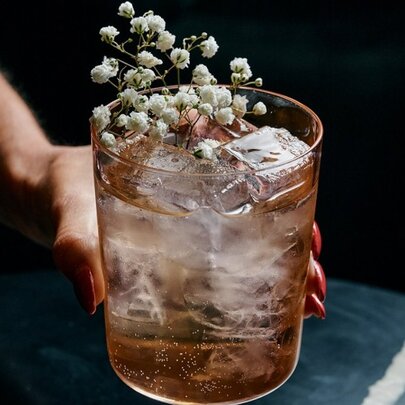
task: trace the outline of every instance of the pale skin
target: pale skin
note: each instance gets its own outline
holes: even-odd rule
[[[2,197],[0,205],[0,221],[6,225],[15,229],[34,241],[53,250],[53,256],[57,267],[73,283],[80,302],[87,312],[94,313],[97,305],[104,299],[104,287],[99,255],[95,207],[94,187],[92,175],[92,156],[90,146],[76,147],[52,145],[25,102],[9,84],[4,77],[0,75],[0,186]]]
[[[15,229],[30,239],[52,250],[55,265],[73,284],[76,295],[81,305],[88,313],[93,314],[104,297],[104,284],[100,259],[96,215],[91,146],[61,146],[52,144],[40,126],[31,110],[23,99],[0,72],[0,222],[7,226]],[[321,307],[326,286],[312,266],[310,266],[305,317],[312,315],[324,317]],[[322,294],[317,293],[322,290]]]

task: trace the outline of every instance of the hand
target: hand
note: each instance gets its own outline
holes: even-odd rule
[[[34,192],[29,197],[36,216],[34,219],[37,223],[42,221],[42,229],[47,231],[39,235],[38,241],[52,248],[55,263],[65,276],[72,281],[77,298],[84,309],[90,314],[94,313],[97,305],[104,299],[104,286],[99,255],[99,250],[95,203],[92,158],[91,146],[79,147],[67,147],[53,146],[44,173],[34,188]]]
[[[325,308],[323,303],[326,295],[326,280],[324,272],[318,260],[321,250],[322,242],[319,228],[316,222],[314,222],[312,243],[307,280],[307,286],[304,316],[307,318],[313,315],[319,318],[325,319],[326,313]]]
[[[0,200],[0,223],[15,229],[36,242],[53,249],[54,258],[58,267],[73,283],[80,302],[89,313],[94,313],[97,304],[102,301],[104,294],[104,287],[99,256],[93,175],[92,154],[90,146],[80,147],[55,146],[50,143],[31,110],[22,98],[13,88],[0,71],[0,188],[2,192]]]

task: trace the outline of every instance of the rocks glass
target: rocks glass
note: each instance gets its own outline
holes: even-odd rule
[[[258,89],[243,89],[252,104],[262,101],[268,107],[265,115],[246,119],[259,128],[273,128],[260,134],[262,141],[258,147],[245,140],[241,160],[260,155],[263,159],[256,169],[242,165],[222,165],[195,157],[170,145],[160,144],[136,136],[128,138],[124,147],[111,150],[102,145],[93,127],[92,138],[99,233],[106,290],[104,303],[107,346],[111,366],[124,383],[146,396],[168,403],[239,404],[266,395],[281,386],[293,372],[299,357],[302,329],[306,282],[316,201],[322,138],[322,125],[316,114],[303,104],[288,97]],[[221,152],[223,160],[229,163],[241,150],[239,140]],[[296,139],[285,134],[289,131]]]

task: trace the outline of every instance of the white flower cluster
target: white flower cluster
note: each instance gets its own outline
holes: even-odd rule
[[[189,67],[191,52],[196,49],[200,50],[202,57],[211,59],[217,52],[219,47],[214,37],[204,32],[198,36],[194,35],[183,39],[181,47],[175,47],[176,37],[166,29],[166,21],[151,10],[136,17],[134,6],[128,0],[119,6],[118,15],[129,20],[129,30],[132,36],[123,42],[116,42],[120,32],[114,26],[107,26],[100,29],[101,40],[125,55],[129,61],[107,57],[90,71],[93,82],[101,84],[109,82],[116,88],[120,102],[119,109],[112,112],[108,106],[101,105],[93,109],[92,123],[100,133],[100,140],[109,148],[115,147],[117,137],[123,138],[128,131],[146,135],[161,142],[170,131],[175,132],[178,125],[187,121],[191,130],[201,115],[215,120],[221,125],[231,125],[236,118],[240,119],[246,114],[262,115],[266,113],[266,106],[260,102],[256,104],[248,111],[249,101],[246,96],[237,93],[238,87],[252,85],[260,87],[263,83],[261,78],[250,81],[253,75],[247,59],[236,57],[230,62],[231,82],[230,86],[219,86],[216,79],[205,64],[198,64],[192,71],[191,83],[184,85],[180,80],[180,71]],[[198,144],[194,151],[195,156],[210,159],[215,159],[219,143],[209,139]],[[177,86],[168,86],[166,79],[172,71],[177,72]],[[133,35],[138,37],[135,41]]]

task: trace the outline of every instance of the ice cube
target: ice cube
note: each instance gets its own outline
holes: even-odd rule
[[[265,126],[240,138],[229,142],[223,146],[223,149],[238,160],[245,163],[249,167],[256,170],[266,168],[283,163],[287,162],[305,153],[310,148],[307,144],[292,135],[289,131],[284,128],[277,128]]]
[[[283,128],[275,128],[266,126],[233,140],[222,146],[221,159],[225,160],[236,169],[245,173],[243,181],[241,181],[242,174],[237,178],[240,183],[236,188],[235,180],[222,190],[216,203],[216,209],[220,212],[231,215],[249,212],[253,209],[256,213],[266,211],[272,208],[287,204],[310,190],[312,186],[312,164],[313,160],[310,155],[306,156],[309,146],[305,143],[292,135],[289,131]]]
[[[198,114],[196,110],[190,110],[188,113],[188,119],[183,119],[180,123],[177,133],[184,143],[184,147],[189,150],[192,150],[201,141],[205,139],[211,139],[216,140],[222,143],[241,137],[257,129],[258,128],[244,119],[236,118],[231,125],[221,125],[214,119],[204,116],[200,116],[198,119]],[[191,128],[189,122],[196,122]]]

